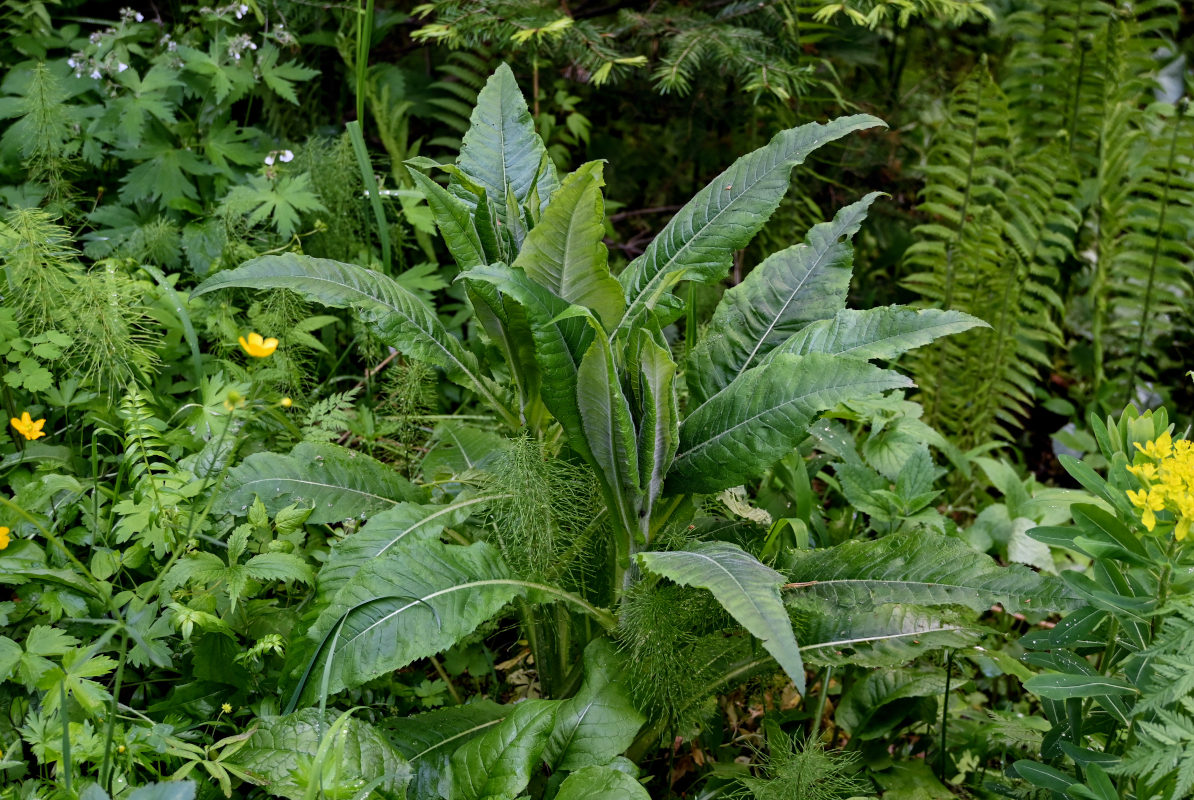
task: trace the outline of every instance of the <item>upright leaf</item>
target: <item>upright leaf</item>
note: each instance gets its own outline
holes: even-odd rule
[[[587,445],[599,479],[608,492],[610,501],[627,531],[637,530],[637,514],[641,493],[635,432],[628,401],[622,389],[610,345],[603,332],[598,332],[583,359],[577,373],[577,401]]]
[[[688,415],[681,425],[679,448],[665,487],[670,492],[712,492],[742,484],[760,474],[793,448],[807,434],[807,426],[815,414],[843,401],[910,385],[908,378],[857,360],[814,354],[802,356],[781,356],[747,371]]]
[[[540,389],[543,403],[569,435],[573,448],[583,455],[587,454],[587,447],[580,435],[582,428],[580,412],[577,402],[577,376],[581,362],[593,339],[594,329],[579,317],[559,318],[571,308],[566,301],[528,278],[522,270],[492,263],[463,273],[461,277],[473,284],[482,282],[492,284],[521,305],[527,314],[535,347],[535,358],[542,380]]]
[[[844,309],[853,267],[853,248],[849,240],[858,230],[871,204],[881,194],[876,192],[840,210],[832,222],[818,224],[809,230],[803,243],[772,254],[751,272],[742,283],[728,290],[715,310],[708,330],[689,358],[687,383],[695,403],[703,402],[749,368],[759,365],[767,354],[810,322],[825,319]]]
[[[476,359],[443,325],[436,313],[393,279],[361,267],[331,260],[289,253],[256,258],[236,269],[220,272],[200,285],[192,294],[196,296],[229,287],[242,287],[255,289],[284,288],[295,292],[310,300],[334,307],[351,307],[357,309],[366,325],[384,342],[410,357],[443,368],[449,379],[476,392],[504,417],[508,423],[517,427],[517,421],[495,396],[489,382],[481,373]]]
[[[304,690],[309,693],[326,678],[329,693],[355,686],[452,646],[524,590],[508,577],[496,549],[482,541],[466,547],[445,545],[432,539],[419,547],[417,557],[403,551],[370,561],[343,586],[328,607],[324,609],[306,636],[319,644],[313,656]]]
[[[838,118],[826,124],[812,123],[779,133],[765,146],[739,159],[703,189],[672,218],[643,254],[632,262],[619,277],[628,301],[627,311],[619,325],[619,331],[631,329],[680,280],[707,282],[719,280],[728,273],[734,251],[745,246],[762,227],[778,206],[788,189],[791,170],[821,145],[857,130],[884,125],[876,118],[866,114]]]
[[[507,195],[507,186],[511,187],[519,204],[525,204],[532,195],[538,196],[541,207],[546,204],[558,187],[556,172],[542,141],[535,131],[529,110],[510,67],[503,63],[497,69],[480,92],[456,164],[461,171],[485,189],[488,196],[498,202],[498,214],[507,225],[507,212],[502,201]],[[471,193],[458,192],[466,203],[470,202]],[[449,189],[455,189],[458,181],[454,176]]]
[[[641,567],[648,571],[665,577],[680,585],[708,589],[736,621],[757,637],[789,676],[801,694],[805,693],[805,680],[803,662],[790,620],[779,591],[786,578],[737,546],[726,542],[699,542],[686,551],[639,553],[636,557]]]
[[[893,359],[907,351],[927,344],[940,337],[987,325],[982,320],[959,311],[934,309],[915,309],[899,306],[885,306],[864,310],[841,310],[831,318],[812,323],[773,350],[771,358],[782,354],[799,355],[814,353],[841,355],[862,360]]]
[[[559,701],[539,700],[526,700],[516,706],[510,716],[495,728],[468,741],[453,754],[450,760],[450,771],[441,782],[441,794],[454,800],[479,800],[490,797],[515,798],[528,784],[552,729]]]
[[[598,637],[586,647],[584,655],[584,681],[575,696],[561,702],[554,727],[544,753],[544,759],[553,771],[570,770],[607,764],[630,746],[646,718],[630,701],[628,690],[622,681],[625,669],[619,656],[607,640]]]
[[[473,220],[472,210],[462,201],[430,178],[417,170],[411,169],[409,173],[425,196],[445,243],[460,269],[468,269],[486,263],[485,251]]]
[[[566,301],[593,310],[608,330],[616,324],[625,307],[621,286],[611,275],[607,264],[608,254],[605,244],[604,205],[601,193],[601,162],[589,162],[569,175],[542,214],[538,223],[529,233],[513,266],[524,269],[528,277]]]
[[[304,442],[299,444],[287,455],[265,452],[255,453],[230,470],[216,508],[222,512],[242,512],[259,496],[271,515],[292,504],[312,509],[308,522],[312,524],[331,523],[388,509],[400,502],[422,500],[424,493],[389,467],[361,453],[332,444]]]
[[[649,521],[653,508],[663,489],[664,479],[673,461],[679,442],[679,413],[674,383],[676,365],[669,351],[644,330],[634,344],[639,377],[637,403],[639,476],[644,497],[641,514],[642,519]]]

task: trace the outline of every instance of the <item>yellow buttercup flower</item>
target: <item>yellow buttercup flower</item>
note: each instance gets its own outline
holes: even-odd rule
[[[46,420],[44,419],[33,421],[28,411],[22,413],[21,418],[11,418],[10,421],[12,426],[28,440],[34,440],[46,435],[42,430]]]
[[[283,397],[280,401],[281,407],[286,408],[290,408],[293,404],[293,400],[289,397]]]
[[[1157,513],[1164,512],[1172,513],[1174,537],[1179,541],[1186,539],[1194,522],[1194,448],[1188,440],[1174,441],[1167,431],[1153,441],[1137,445],[1136,463],[1127,468],[1143,487],[1138,490],[1125,490],[1130,502],[1141,511],[1140,521],[1149,532],[1153,531],[1158,523]]]
[[[264,358],[269,356],[274,353],[279,343],[277,339],[272,337],[263,339],[261,335],[255,332],[250,332],[247,342],[244,336],[239,337],[238,341],[247,354],[256,358]]]
[[[225,702],[221,705],[221,709],[223,713],[231,713],[233,709],[232,708],[231,704]]]
[[[10,542],[10,530],[8,527],[0,526],[0,550],[6,549]]]

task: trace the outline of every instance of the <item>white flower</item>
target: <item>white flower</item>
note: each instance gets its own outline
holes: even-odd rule
[[[241,4],[238,8],[236,15],[237,19],[241,19],[249,11],[249,7],[245,4]]]
[[[272,152],[264,158],[264,163],[269,166],[272,166],[275,162],[275,156]]]
[[[293,160],[294,156],[293,152],[288,149],[281,152],[279,159],[282,163],[287,163]]]
[[[67,61],[68,66],[75,69],[78,65],[74,58],[69,58]]]
[[[138,12],[137,12],[134,17],[137,22],[142,22],[144,21],[144,17],[142,13]]]
[[[90,77],[99,80],[102,76],[101,72],[97,69],[92,69],[94,70],[90,73]]]
[[[117,72],[120,73],[128,69],[128,65],[118,61],[117,68]]]

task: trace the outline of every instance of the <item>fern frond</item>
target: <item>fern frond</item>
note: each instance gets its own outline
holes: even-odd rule
[[[1009,439],[1029,410],[1039,368],[1048,365],[1048,346],[1061,338],[1054,320],[1062,305],[1056,289],[1059,262],[1070,253],[1079,215],[1074,203],[1078,177],[1057,145],[1017,166],[1011,154],[1012,131],[1007,100],[984,66],[979,68],[957,89],[924,168],[927,179],[919,209],[931,219],[914,230],[919,238],[906,252],[906,263],[916,270],[904,283],[932,305],[965,311],[985,320],[992,327],[949,340],[916,359],[914,369],[925,400],[927,421],[944,427],[966,444],[982,442],[992,435]]]

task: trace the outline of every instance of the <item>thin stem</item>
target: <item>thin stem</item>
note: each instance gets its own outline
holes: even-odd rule
[[[443,680],[446,685],[455,705],[460,705],[462,700],[450,677],[437,657],[433,655],[429,659],[441,680]]]
[[[939,778],[943,783],[947,780],[945,775],[947,748],[946,742],[947,736],[947,724],[954,652],[951,648],[947,654],[945,691],[943,700],[941,726],[939,762]]]
[[[818,696],[811,728],[809,739],[809,743],[815,743],[819,738],[822,721],[829,691],[829,686],[833,669],[833,665],[827,665],[821,683],[821,690]]]

